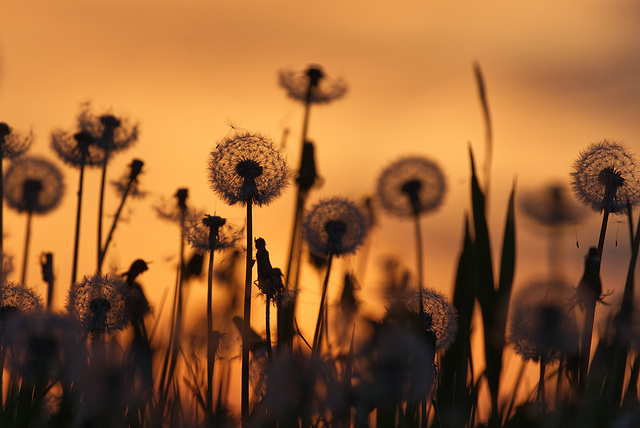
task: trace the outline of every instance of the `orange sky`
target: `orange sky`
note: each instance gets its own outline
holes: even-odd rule
[[[72,127],[81,102],[90,100],[97,111],[110,109],[140,122],[141,136],[137,145],[112,160],[109,177],[117,179],[134,156],[145,161],[142,188],[150,192],[146,200],[128,202],[128,223],[120,225],[105,265],[123,270],[137,257],[155,262],[141,280],[150,295],[157,297],[172,284],[178,241],[177,227],[157,219],[151,207],[162,197],[169,199],[178,187],[189,187],[191,204],[242,224],[244,211],[223,205],[210,191],[205,168],[209,151],[229,130],[229,123],[279,139],[286,127],[291,130],[287,152],[292,164],[297,165],[302,109],[276,85],[279,68],[302,69],[311,63],[321,64],[329,75],[345,78],[351,89],[344,99],[313,109],[309,135],[317,144],[318,167],[325,183],[310,200],[342,194],[358,199],[373,192],[378,174],[390,161],[407,154],[426,154],[439,162],[447,175],[450,189],[442,209],[424,220],[427,284],[450,293],[462,236],[463,217],[469,206],[469,165],[466,147],[470,141],[482,162],[484,130],[472,68],[474,60],[480,63],[486,79],[495,137],[490,211],[494,250],[499,250],[509,188],[517,177],[517,189],[528,189],[554,178],[566,180],[573,160],[588,143],[605,138],[620,139],[640,154],[640,32],[638,3],[631,0],[516,3],[510,1],[389,1],[311,2],[286,0],[221,2],[212,0],[59,1],[5,1],[0,29],[0,118],[17,130],[33,130],[37,137],[32,151],[56,159],[48,144],[52,129]],[[34,219],[28,283],[42,288],[37,257],[41,251],[54,251],[57,277],[61,286],[69,282],[77,170],[65,169],[67,193],[62,206],[50,216]],[[405,256],[407,268],[413,268],[412,225],[384,216],[371,237],[369,271],[363,285],[363,295],[377,288],[377,267],[383,254]],[[255,235],[265,237],[274,266],[284,266],[290,231],[288,221],[293,215],[293,191],[280,200],[256,211]],[[519,221],[517,283],[521,285],[545,269],[545,241],[523,227]],[[596,243],[600,219],[593,213],[578,229],[581,246],[576,250],[573,232],[566,237],[567,272],[577,283],[588,246]],[[603,267],[604,289],[616,289],[625,269],[628,244],[623,226],[617,249],[611,232]],[[84,211],[80,273],[92,273],[95,268],[95,197],[88,195]],[[15,255],[16,268],[20,267],[25,219],[7,210],[5,250]],[[85,192],[96,192],[99,173],[89,170]],[[116,210],[118,199],[111,193],[107,200],[107,214]],[[312,304],[318,293],[314,282],[303,300]],[[56,305],[61,308],[65,295],[59,292]]]

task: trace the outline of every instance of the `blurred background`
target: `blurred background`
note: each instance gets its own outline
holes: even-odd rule
[[[140,139],[135,146],[116,155],[109,166],[109,180],[120,178],[133,158],[145,161],[140,187],[148,197],[126,201],[125,222],[119,225],[105,263],[105,271],[124,272],[137,257],[152,262],[139,280],[155,306],[174,284],[180,234],[177,225],[158,218],[154,206],[173,205],[177,188],[189,188],[189,206],[228,218],[229,222],[242,227],[245,210],[224,205],[209,188],[206,167],[210,150],[234,127],[264,133],[282,145],[293,167],[298,167],[303,108],[278,86],[278,70],[303,70],[310,64],[320,64],[329,77],[345,79],[350,89],[345,98],[312,108],[308,137],[316,143],[317,165],[324,184],[310,194],[310,202],[340,194],[359,201],[374,194],[377,177],[390,162],[404,155],[423,154],[439,162],[448,179],[448,192],[441,210],[423,219],[426,284],[450,295],[462,241],[465,216],[470,210],[469,147],[473,148],[479,167],[485,160],[485,128],[472,64],[478,63],[484,75],[494,134],[489,211],[494,261],[498,261],[509,193],[515,182],[517,200],[553,180],[568,184],[572,162],[589,143],[608,138],[624,141],[636,155],[640,150],[640,4],[632,0],[539,1],[534,3],[454,1],[342,1],[308,2],[285,0],[220,2],[211,0],[59,1],[30,0],[4,2],[0,30],[0,119],[19,132],[34,131],[35,141],[31,151],[61,163],[50,148],[50,133],[56,129],[73,130],[82,102],[90,102],[95,113],[110,111],[140,124]],[[27,284],[46,292],[39,265],[40,252],[53,252],[57,286],[55,307],[62,310],[71,273],[78,170],[64,167],[67,191],[61,207],[49,215],[34,218]],[[385,260],[392,256],[410,271],[414,268],[413,224],[378,212],[379,223],[368,238],[365,274],[359,278],[363,310],[375,316],[383,311],[378,297]],[[285,267],[296,195],[291,188],[279,201],[255,211],[254,235],[265,238],[273,266]],[[517,211],[516,289],[547,274],[547,238]],[[602,269],[603,289],[615,292],[608,300],[614,305],[622,288],[629,256],[628,227],[624,217],[611,217]],[[578,284],[588,246],[596,245],[601,220],[597,214],[590,213],[563,234],[564,273],[573,286]],[[79,276],[94,273],[99,169],[86,170]],[[26,216],[5,209],[5,251],[14,257],[15,273],[9,278],[18,282],[23,250]],[[316,312],[321,277],[306,267],[301,302]],[[195,319],[204,314],[205,281],[189,289],[189,312]],[[110,187],[105,204],[107,226],[120,200]],[[329,288],[338,293],[343,277],[336,268]],[[347,258],[339,265],[343,272],[363,262]],[[261,317],[255,316],[255,329],[260,330]]]

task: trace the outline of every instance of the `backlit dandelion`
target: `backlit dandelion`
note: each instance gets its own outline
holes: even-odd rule
[[[118,152],[124,150],[134,144],[139,139],[139,125],[133,122],[129,119],[120,115],[115,115],[111,112],[105,112],[101,114],[97,114],[93,112],[90,103],[82,103],[81,110],[77,118],[77,125],[80,130],[89,132],[94,138],[96,143],[103,148],[107,152],[107,156],[114,152]]]
[[[212,250],[216,251],[231,248],[242,238],[243,231],[236,228],[221,217],[195,213],[189,213],[185,218],[185,237],[187,242],[197,251],[203,253]]]
[[[575,162],[571,174],[572,180],[571,185],[578,199],[594,211],[599,213],[606,210],[610,213],[617,213],[625,211],[628,204],[636,205],[640,198],[640,171],[634,157],[623,144],[610,140],[590,144],[581,154]]]
[[[448,349],[455,340],[457,329],[457,312],[455,308],[449,301],[445,295],[436,290],[428,288],[423,288],[422,293],[422,298],[424,311],[424,315],[427,321],[425,327],[425,333],[433,336],[436,351],[444,350]],[[418,290],[408,290],[397,298],[388,309],[384,321],[393,324],[412,324],[418,321],[419,311],[420,294]]]
[[[18,314],[33,313],[42,311],[44,307],[42,299],[38,293],[34,290],[14,282],[4,282],[0,287],[0,329],[4,329],[5,324],[9,319]]]
[[[439,165],[429,158],[417,156],[412,156],[399,159],[384,169],[378,180],[377,187],[377,196],[383,208],[391,214],[402,217],[411,217],[434,211],[442,204],[447,189],[445,176]]]
[[[10,159],[24,154],[30,147],[33,141],[33,133],[31,132],[25,135],[16,132],[9,126],[5,123],[0,123],[0,155],[2,159]]]
[[[303,221],[303,236],[312,251],[323,254],[330,254],[338,256],[354,253],[357,249],[363,243],[367,233],[367,223],[366,218],[362,211],[355,203],[348,199],[339,197],[324,199],[309,209]]]
[[[327,103],[338,99],[344,96],[348,90],[348,86],[344,80],[339,78],[331,78],[326,75],[320,66],[316,65],[311,65],[303,72],[298,71],[282,70],[279,73],[279,85],[286,90],[289,97],[297,101],[314,103],[318,104]]]
[[[210,183],[213,190],[226,204],[233,205],[239,203],[243,206],[247,204],[247,199],[251,197],[251,202],[260,206],[267,205],[281,195],[284,189],[288,185],[289,169],[283,155],[269,138],[261,135],[242,131],[227,137],[217,143],[216,147],[210,154],[208,170]]]
[[[126,307],[127,288],[123,279],[119,276],[109,274],[105,275],[96,274],[91,276],[86,276],[80,281],[72,285],[69,291],[66,307],[69,313],[80,322],[81,326],[88,332],[95,334],[114,333],[125,328],[127,324]]]
[[[58,167],[53,163],[42,157],[31,156],[15,159],[7,169],[4,178],[5,187],[4,192],[5,200],[8,206],[20,212],[25,212],[40,214],[46,214],[58,206],[62,198],[64,191],[63,175]]]
[[[88,131],[82,131],[74,133],[64,130],[54,130],[51,135],[51,147],[61,160],[67,165],[80,168],[86,166],[100,166],[104,163],[105,150],[97,144],[96,138]]]

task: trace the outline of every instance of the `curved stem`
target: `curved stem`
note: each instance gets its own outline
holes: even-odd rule
[[[26,286],[26,275],[28,258],[30,239],[31,233],[32,215],[32,211],[29,210],[27,213],[27,221],[25,241],[24,252],[22,271],[21,279],[21,283]]]
[[[241,408],[242,424],[244,428],[248,425],[249,407],[249,365],[250,335],[251,331],[250,326],[252,279],[252,267],[253,263],[252,252],[252,198],[249,196],[246,203],[247,209],[247,237],[246,260],[246,273],[245,278],[244,301],[242,339],[242,357],[241,380]]]

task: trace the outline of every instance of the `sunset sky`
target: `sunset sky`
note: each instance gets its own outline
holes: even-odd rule
[[[158,218],[153,208],[163,199],[170,202],[177,188],[188,187],[190,205],[227,218],[241,227],[245,211],[219,202],[208,186],[206,164],[211,148],[234,127],[265,133],[280,143],[285,130],[290,130],[285,149],[292,166],[298,165],[302,105],[286,97],[276,78],[280,69],[304,70],[309,64],[320,64],[328,76],[343,78],[350,86],[345,98],[312,109],[309,136],[316,144],[318,167],[324,185],[311,194],[310,202],[340,194],[358,200],[373,194],[379,173],[392,161],[404,155],[423,154],[439,162],[447,176],[449,192],[440,211],[423,219],[427,285],[450,294],[461,244],[465,212],[469,210],[469,143],[481,164],[484,159],[484,126],[472,65],[477,62],[483,70],[494,129],[494,150],[489,209],[495,261],[499,253],[507,199],[514,181],[517,194],[557,179],[568,183],[572,162],[589,143],[608,138],[624,141],[635,154],[640,152],[640,3],[632,0],[585,0],[521,2],[505,1],[311,1],[105,0],[8,0],[3,3],[0,31],[0,119],[19,132],[33,131],[36,137],[31,153],[43,154],[62,165],[49,146],[51,130],[73,128],[82,102],[90,101],[97,113],[109,110],[140,123],[140,140],[134,147],[116,156],[109,167],[109,179],[118,179],[134,157],[146,162],[140,182],[147,199],[127,201],[126,223],[119,226],[105,266],[122,273],[136,257],[153,262],[140,281],[154,301],[174,284],[179,238],[177,226]],[[53,251],[59,289],[55,306],[62,309],[70,277],[78,171],[64,166],[67,193],[60,208],[46,217],[34,217],[27,284],[44,291],[37,258],[42,251]],[[365,300],[379,288],[380,267],[385,256],[398,256],[409,270],[414,268],[412,224],[380,213],[380,222],[370,236],[366,278],[362,278],[361,295]],[[281,200],[255,211],[255,236],[264,237],[274,266],[285,266],[294,205],[293,188]],[[545,240],[518,217],[517,287],[546,272]],[[612,217],[602,272],[605,290],[620,290],[629,255],[627,227]],[[600,218],[590,213],[583,223],[565,233],[566,275],[576,285],[588,247],[596,244]],[[95,271],[95,235],[99,171],[88,169],[81,241],[80,275]],[[14,256],[14,280],[19,280],[26,217],[5,209],[5,250]],[[300,301],[313,305],[320,293],[317,275],[311,275]],[[110,190],[106,204],[107,216],[116,210],[119,200]],[[339,269],[355,268],[356,262],[347,258]],[[342,276],[336,273],[332,285],[337,292]],[[191,313],[204,313],[196,300]],[[614,247],[616,227],[620,229],[618,247]],[[192,294],[205,293],[203,285]]]

